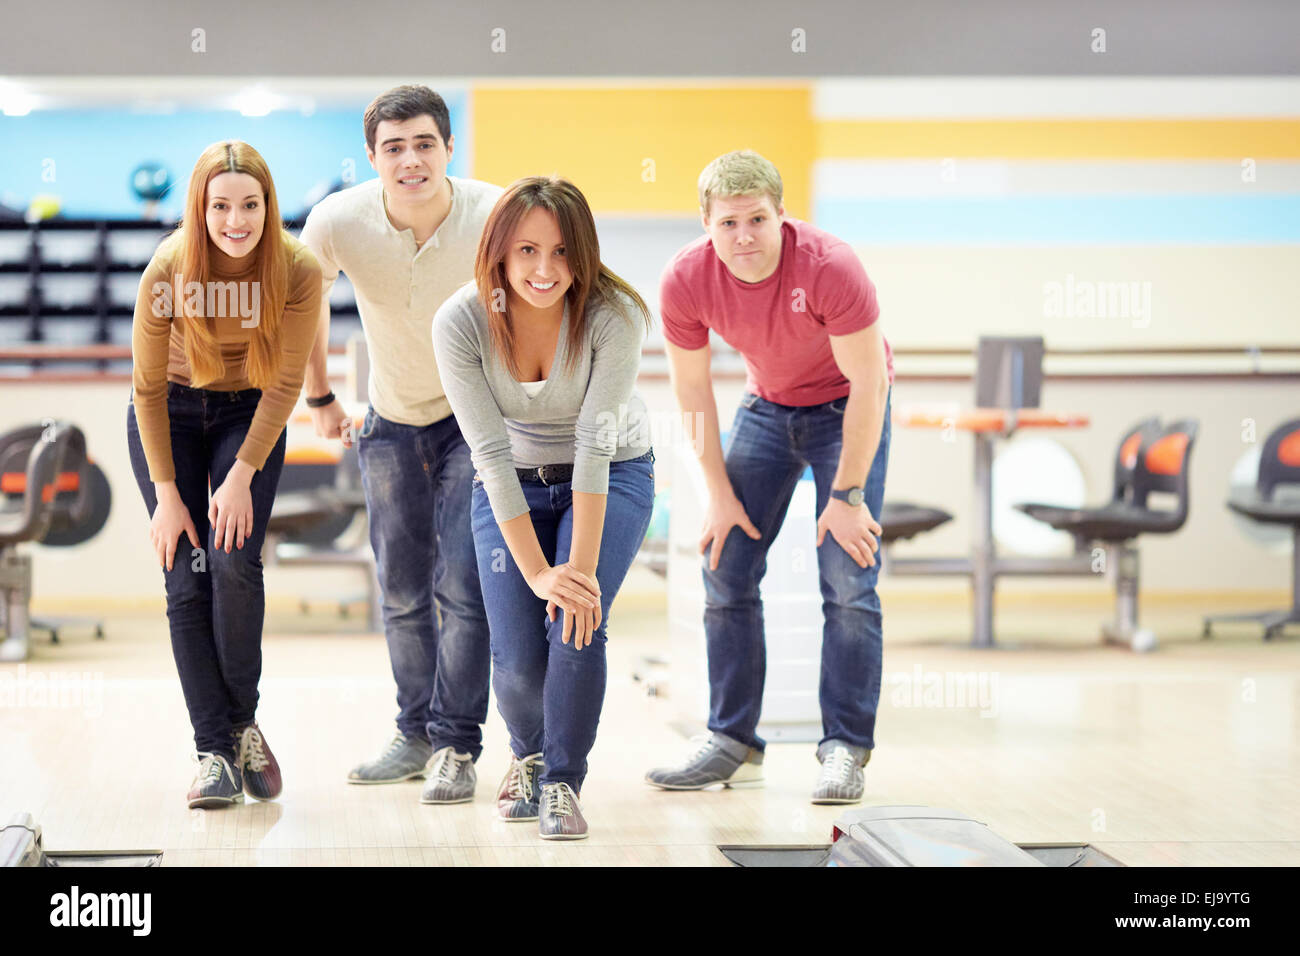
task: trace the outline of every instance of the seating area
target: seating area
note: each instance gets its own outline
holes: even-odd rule
[[[0,661],[20,661],[27,657],[31,630],[46,630],[57,644],[60,628],[87,622],[99,639],[105,635],[102,622],[67,618],[31,618],[29,608],[33,591],[32,559],[19,546],[37,543],[54,547],[71,547],[89,540],[105,526],[111,506],[111,492],[104,474],[87,455],[86,437],[78,426],[62,421],[52,421],[17,429],[0,436],[0,615]]]
[[[992,595],[995,576],[1047,574],[1107,575],[1113,581],[1115,600],[1114,620],[1102,628],[1103,639],[1142,652],[1154,650],[1158,642],[1153,631],[1139,626],[1140,566],[1139,540],[1144,535],[1171,535],[1184,527],[1190,511],[1190,465],[1200,423],[1189,418],[1162,422],[1158,416],[1146,416],[1120,435],[1113,468],[1113,486],[1110,500],[1091,507],[1029,501],[1014,503],[1014,509],[1051,528],[1073,536],[1074,556],[1063,559],[998,559],[992,533],[991,436],[1006,437],[1024,425],[1051,424],[1054,416],[1064,423],[1069,416],[1026,415],[1040,403],[1044,346],[1042,338],[982,337],[978,345],[975,384],[977,408],[962,418],[977,435],[977,506],[984,510],[970,558],[908,558],[887,561],[886,568],[906,574],[970,574],[975,595],[974,644],[992,646]],[[1265,441],[1256,490],[1252,495],[1228,500],[1228,507],[1254,521],[1291,526],[1300,543],[1300,502],[1285,502],[1274,497],[1279,486],[1300,483],[1300,419],[1281,424]],[[950,521],[953,515],[937,507],[887,500],[881,518],[885,546],[928,532]],[[1291,610],[1206,616],[1205,635],[1209,637],[1213,621],[1259,621],[1266,640],[1279,636],[1286,624],[1300,622],[1300,559],[1292,558],[1296,568]],[[910,423],[930,426],[934,420],[914,415]]]
[[[1290,528],[1293,538],[1292,563],[1292,608],[1283,610],[1255,612],[1243,614],[1218,614],[1205,616],[1204,637],[1211,637],[1213,622],[1252,621],[1262,624],[1264,640],[1270,640],[1281,635],[1286,624],[1300,623],[1300,495],[1284,496],[1286,491],[1300,491],[1300,417],[1282,423],[1269,434],[1263,445],[1256,486],[1253,492],[1228,499],[1227,507],[1253,521]]]

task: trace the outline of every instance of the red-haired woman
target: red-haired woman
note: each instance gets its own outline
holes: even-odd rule
[[[475,280],[446,300],[433,319],[435,354],[446,393],[478,471],[472,497],[472,526],[493,657],[493,687],[510,735],[513,760],[497,799],[503,820],[537,820],[544,839],[582,839],[588,832],[578,801],[601,711],[606,683],[605,643],[608,611],[646,533],[654,502],[653,454],[644,404],[634,388],[650,314],[637,292],[602,264],[592,212],[578,188],[563,179],[535,177],[517,181],[500,197],[485,225],[475,262]]]
[[[256,723],[264,605],[261,549],[285,454],[284,428],[298,397],[317,326],[321,293],[320,267],[308,249],[284,230],[270,173],[264,159],[246,142],[230,141],[210,145],[198,159],[190,181],[182,224],[158,249],[141,279],[133,324],[133,395],[126,419],[132,467],[151,518],[150,539],[164,574],[171,641],[201,766],[187,797],[191,808],[215,808],[242,802],[244,791],[260,799],[273,799],[281,790],[280,769]]]

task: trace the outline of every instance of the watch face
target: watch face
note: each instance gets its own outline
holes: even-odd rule
[[[861,488],[852,488],[848,494],[848,504],[856,506],[863,504],[864,494]]]

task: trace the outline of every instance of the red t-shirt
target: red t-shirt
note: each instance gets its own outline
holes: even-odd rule
[[[747,369],[747,389],[761,398],[784,405],[805,406],[828,402],[849,394],[849,384],[834,360],[828,336],[849,334],[871,326],[880,315],[875,289],[851,246],[815,226],[787,217],[781,225],[782,245],[778,268],[771,276],[753,285],[736,278],[717,255],[707,234],[682,249],[669,264],[661,278],[659,303],[665,339],[677,347],[693,350],[706,346],[711,328],[743,356]],[[894,378],[892,349],[885,343],[889,382]]]

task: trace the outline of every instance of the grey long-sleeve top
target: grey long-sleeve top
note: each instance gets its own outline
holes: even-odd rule
[[[626,317],[608,306],[588,307],[587,340],[574,375],[564,372],[571,320],[567,300],[552,366],[544,388],[532,399],[491,349],[487,313],[471,281],[446,300],[434,317],[432,334],[437,365],[446,394],[499,523],[529,511],[515,468],[573,463],[572,491],[606,495],[610,462],[638,458],[651,448],[646,405],[634,389],[646,330],[641,314],[629,304]]]

